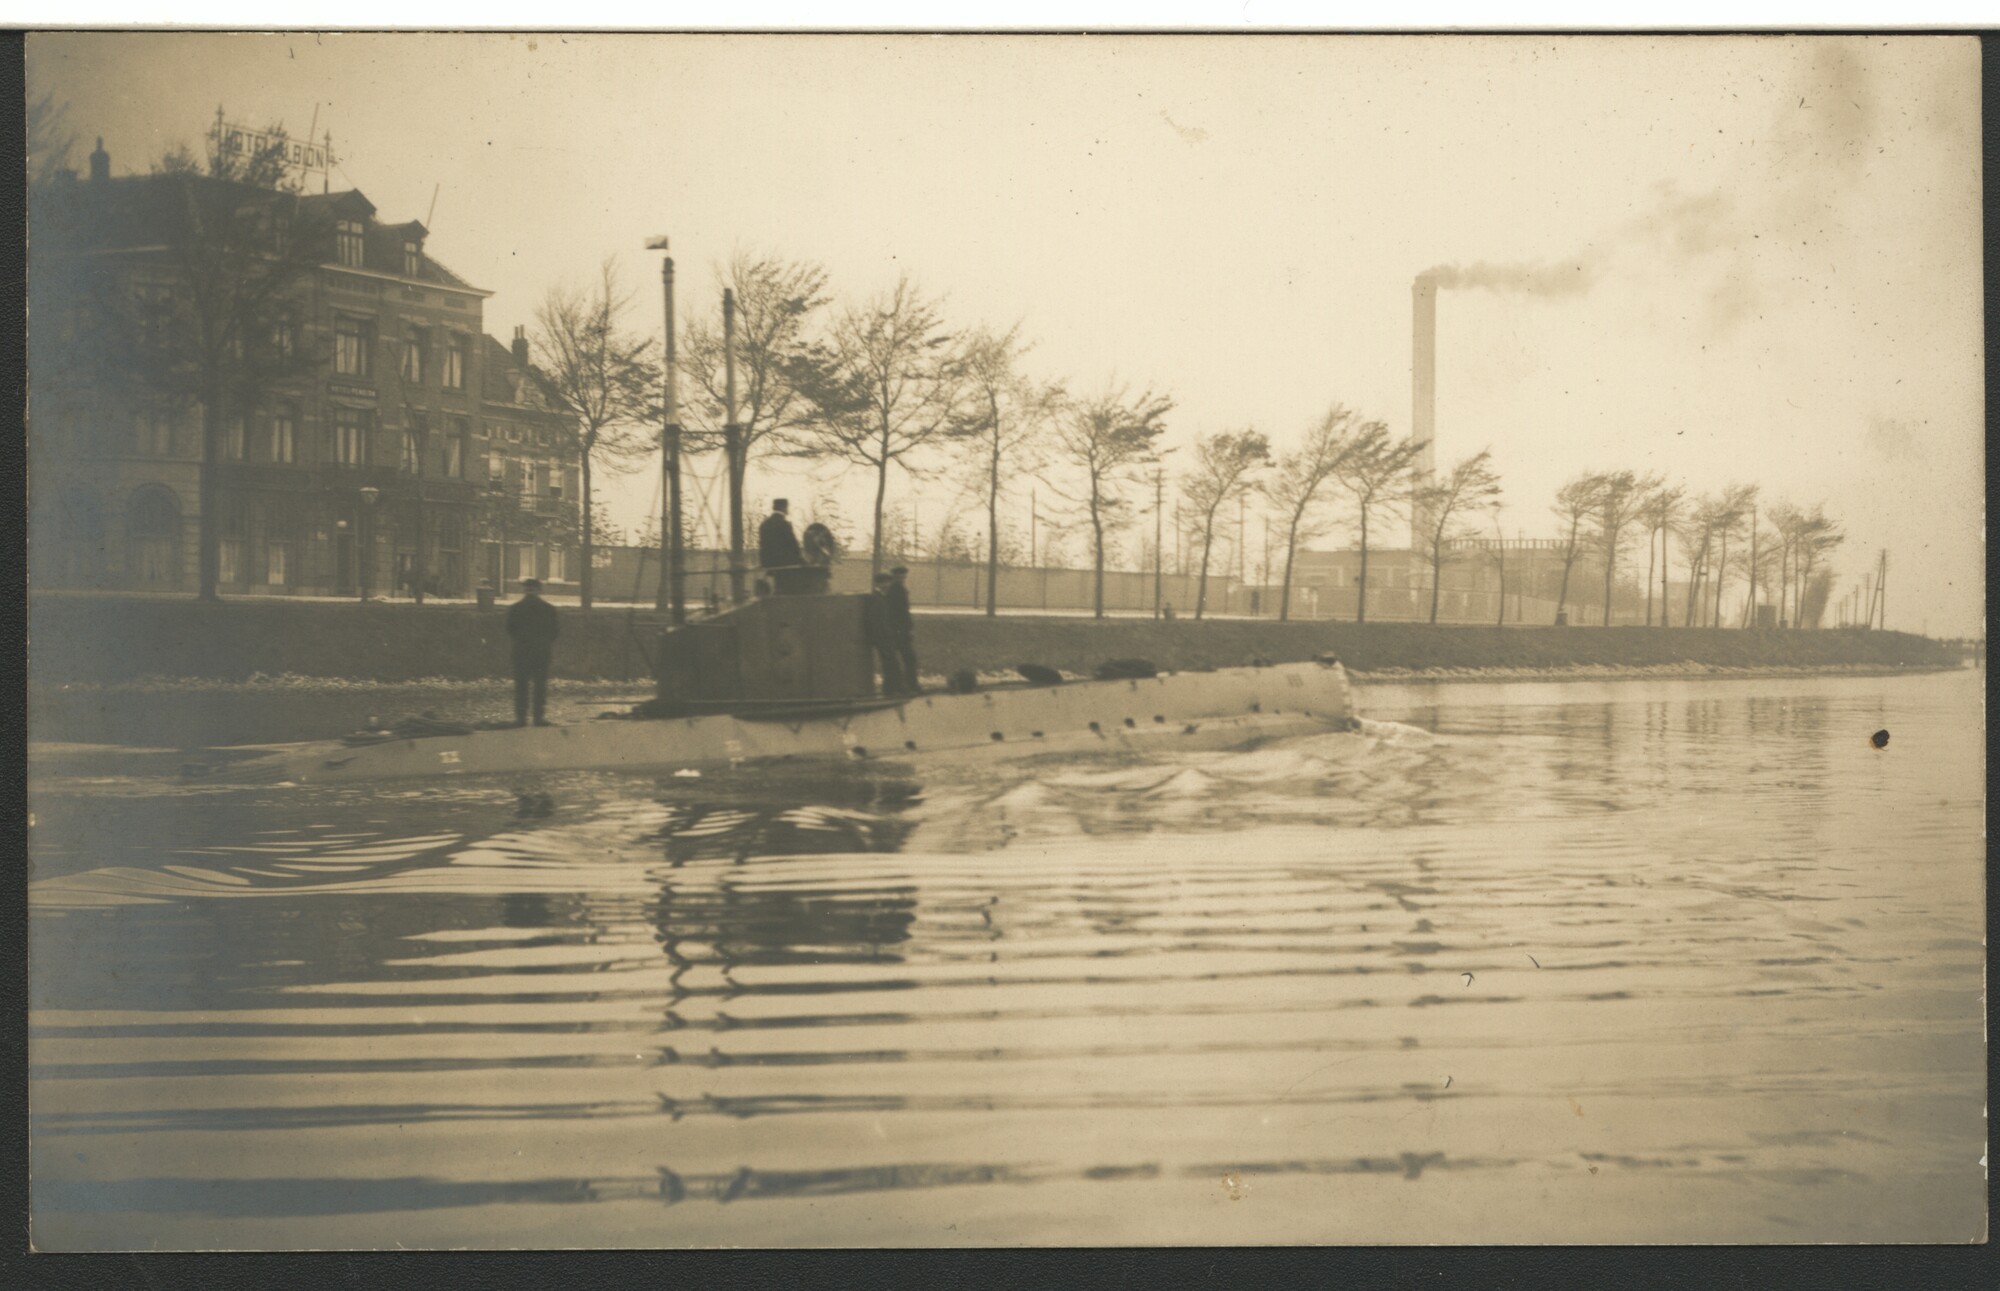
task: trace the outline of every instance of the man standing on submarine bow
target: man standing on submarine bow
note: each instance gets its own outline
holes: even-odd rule
[[[549,726],[545,713],[547,688],[553,645],[559,635],[560,627],[556,609],[540,597],[542,585],[538,579],[522,579],[522,597],[507,609],[506,628],[511,642],[515,689],[515,727],[528,725],[531,703],[534,726]]]
[[[908,573],[907,567],[897,566],[890,571],[890,581],[884,591],[894,652],[900,674],[898,680],[904,695],[917,695],[920,691],[918,680],[918,663],[913,640],[913,622],[908,588],[905,581]]]

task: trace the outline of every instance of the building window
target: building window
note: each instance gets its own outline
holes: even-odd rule
[[[515,548],[516,556],[516,579],[526,579],[536,577],[535,547],[524,545]]]
[[[403,272],[406,277],[419,277],[421,268],[421,251],[418,242],[406,240],[403,244]]]
[[[173,453],[173,419],[166,411],[157,409],[141,410],[136,417],[137,444],[138,452],[144,455],[167,456]]]
[[[289,409],[273,414],[270,420],[270,459],[273,463],[290,464],[295,461],[295,421]]]
[[[455,513],[447,512],[439,518],[437,548],[439,557],[435,574],[442,594],[453,594],[463,589],[465,581],[464,556],[464,528],[462,519]]]
[[[551,496],[552,475],[550,464],[545,461],[536,461],[533,466],[533,476],[534,494],[537,498]]]
[[[289,317],[280,317],[273,322],[271,332],[271,346],[274,356],[281,359],[288,359],[293,355],[296,341],[296,326],[294,320]]]
[[[227,417],[224,430],[224,454],[227,460],[236,461],[246,460],[247,454],[247,436],[245,420],[242,415],[238,414]]]
[[[339,465],[358,466],[365,464],[367,432],[369,416],[368,410],[339,406],[335,410],[333,430],[333,461]]]
[[[561,496],[580,499],[580,476],[577,468],[567,467],[563,470],[562,477]]]
[[[221,539],[218,543],[218,579],[222,584],[235,585],[242,583],[244,542],[240,539]]]
[[[401,441],[402,445],[400,469],[406,473],[415,474],[420,472],[421,459],[420,438],[416,431],[406,429],[402,434]]]
[[[281,587],[290,585],[291,551],[291,543],[282,541],[273,541],[266,544],[266,576],[265,581],[267,585]]]
[[[467,350],[467,341],[463,334],[453,333],[448,340],[444,358],[443,383],[446,388],[463,389],[465,385],[465,370]]]
[[[173,332],[176,321],[176,307],[171,287],[159,284],[140,284],[134,287],[135,302],[143,330],[144,342],[150,346],[164,345]]]
[[[134,582],[149,587],[164,588],[178,586],[182,520],[178,497],[160,485],[146,485],[135,491],[127,505],[125,524],[128,546],[126,563],[128,575]]]
[[[559,546],[552,546],[548,551],[548,569],[547,578],[551,581],[566,581],[565,562],[565,549]]]
[[[363,266],[364,256],[363,227],[359,221],[341,220],[337,222],[337,248],[339,264],[348,267],[359,268]]]
[[[443,474],[448,478],[462,478],[464,471],[464,447],[466,431],[465,418],[453,417],[450,423],[450,430],[443,442]]]
[[[508,494],[518,496],[523,492],[526,482],[525,464],[518,459],[503,459],[505,487]]]
[[[401,379],[408,384],[421,384],[424,378],[424,372],[430,341],[428,328],[412,326],[410,330],[409,338],[403,347],[401,362]]]
[[[372,370],[371,358],[374,336],[374,323],[370,320],[349,315],[337,315],[335,327],[335,372],[341,375],[369,377]]]

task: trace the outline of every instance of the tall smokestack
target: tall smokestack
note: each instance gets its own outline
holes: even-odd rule
[[[1422,274],[1413,281],[1413,387],[1410,437],[1424,445],[1416,457],[1413,471],[1419,478],[1427,480],[1433,475],[1435,459],[1435,366],[1437,281],[1431,274]],[[1412,508],[1412,551],[1421,548],[1425,519]]]

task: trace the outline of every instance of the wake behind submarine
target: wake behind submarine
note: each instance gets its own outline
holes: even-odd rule
[[[188,769],[202,779],[315,784],[532,771],[600,770],[695,771],[787,759],[933,761],[1173,748],[1230,749],[1276,737],[1353,728],[1348,678],[1338,662],[1325,661],[1041,685],[1010,682],[971,692],[877,697],[861,595],[811,594],[764,598],[661,634],[655,699],[618,718],[567,726],[469,730],[351,745],[337,740],[220,753],[222,761]]]

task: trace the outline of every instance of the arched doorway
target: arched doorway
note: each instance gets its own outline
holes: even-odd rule
[[[145,485],[134,492],[127,506],[126,524],[128,581],[134,586],[150,590],[171,590],[179,587],[182,516],[179,500],[172,490],[160,485]]]

